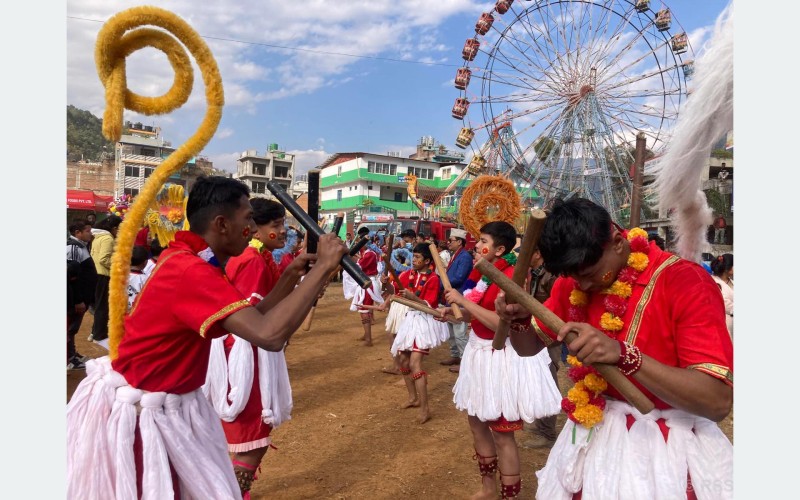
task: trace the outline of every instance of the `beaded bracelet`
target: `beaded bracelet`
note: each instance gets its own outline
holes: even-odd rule
[[[619,340],[621,352],[619,360],[617,362],[617,366],[624,375],[629,376],[635,374],[641,367],[643,357],[639,348],[635,346]]]
[[[526,320],[516,320],[512,321],[509,325],[509,330],[515,333],[521,333],[529,331],[531,328],[531,319],[529,318]]]

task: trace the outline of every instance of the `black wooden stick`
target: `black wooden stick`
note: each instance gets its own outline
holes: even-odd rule
[[[314,234],[318,238],[325,234],[315,221],[310,217],[284,189],[280,184],[275,181],[268,181],[267,188],[275,197],[298,221],[306,230],[310,234]],[[348,255],[344,255],[340,262],[344,270],[358,283],[361,288],[366,289],[372,286],[371,280],[364,272]]]

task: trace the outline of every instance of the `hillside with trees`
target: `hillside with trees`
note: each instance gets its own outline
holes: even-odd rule
[[[67,161],[78,161],[82,160],[97,162],[101,161],[104,151],[113,156],[114,144],[104,138],[101,131],[103,121],[88,111],[80,109],[72,105],[67,105]]]

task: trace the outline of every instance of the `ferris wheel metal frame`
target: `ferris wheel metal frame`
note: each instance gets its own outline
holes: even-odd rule
[[[474,36],[467,39],[462,50],[463,66],[458,69],[454,82],[459,91],[451,115],[464,123],[455,144],[463,149],[469,147],[475,152],[468,168],[471,174],[496,173],[509,176],[517,185],[526,205],[546,206],[558,197],[586,196],[607,208],[617,222],[627,218],[632,185],[629,169],[633,161],[632,147],[639,132],[647,137],[647,149],[658,155],[664,147],[683,103],[688,96],[688,82],[693,71],[692,49],[685,31],[662,1],[659,11],[651,9],[650,0],[546,0],[528,1],[498,0],[491,11],[483,13],[476,23]],[[472,94],[471,79],[478,79],[480,94]],[[474,108],[480,106],[480,120],[473,122]],[[485,138],[476,149],[477,133]]]

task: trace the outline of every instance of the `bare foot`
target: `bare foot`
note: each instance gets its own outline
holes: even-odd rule
[[[397,369],[393,368],[382,368],[381,370],[383,373],[395,375],[401,375],[401,374]]]
[[[365,346],[369,347],[373,346],[373,344],[371,340],[368,340],[364,342],[363,346]]]
[[[416,399],[412,401],[408,401],[399,407],[401,408],[399,409],[405,409],[415,407],[419,407],[419,401]]]
[[[417,423],[419,424],[423,424],[429,420],[430,420],[430,415],[428,410],[427,409],[425,410],[420,410],[420,413],[417,419]]]
[[[365,336],[363,334],[362,336],[354,340],[359,341],[363,341],[365,340]]]
[[[497,494],[492,492],[482,490],[470,497],[470,500],[494,500],[497,498]]]

